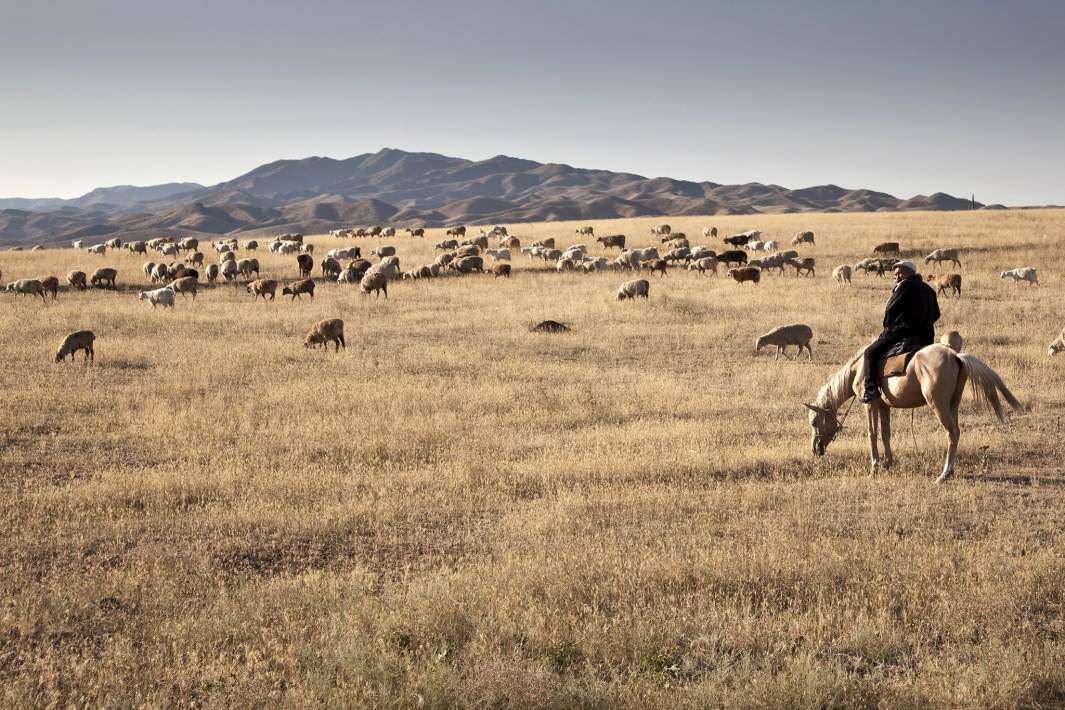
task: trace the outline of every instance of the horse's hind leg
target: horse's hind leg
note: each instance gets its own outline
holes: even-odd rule
[[[891,434],[891,409],[885,406],[880,406],[879,411],[881,432],[884,448],[883,468],[888,469],[893,465],[894,457],[890,442]]]
[[[936,482],[941,484],[954,475],[957,450],[960,434],[956,404],[952,410],[953,401],[937,401],[929,398],[929,403],[943,427],[948,433],[949,443],[945,462],[943,470]]]

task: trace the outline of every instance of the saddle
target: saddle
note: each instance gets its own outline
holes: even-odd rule
[[[908,364],[917,351],[924,347],[910,340],[906,340],[894,345],[881,360],[879,366],[881,379],[904,375]]]

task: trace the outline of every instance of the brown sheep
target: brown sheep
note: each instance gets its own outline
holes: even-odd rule
[[[961,296],[962,275],[955,273],[951,273],[943,275],[929,274],[925,277],[925,281],[935,286],[938,294],[944,294],[948,292],[952,295],[959,297]]]
[[[815,276],[815,259],[812,257],[807,257],[802,259],[790,258],[784,261],[796,269],[796,277],[804,272],[811,276]]]
[[[314,296],[315,282],[308,278],[293,283],[283,288],[282,295],[290,295],[292,300],[300,298],[302,294],[308,294],[313,301]]]
[[[483,265],[483,259],[479,256],[467,256],[455,260],[448,265],[460,273],[484,272]]]
[[[112,289],[116,289],[117,270],[112,268],[97,268],[90,277],[90,282],[94,287],[103,288],[107,285]]]
[[[376,299],[379,297],[382,291],[386,299],[388,298],[387,289],[388,278],[384,273],[377,271],[370,271],[365,274],[360,283],[360,291],[365,294],[374,293]]]
[[[66,278],[68,285],[75,289],[82,290],[87,289],[87,275],[82,271],[74,270],[76,271],[71,271],[67,274]]]
[[[56,301],[59,287],[59,278],[53,275],[48,275],[50,276],[38,277],[45,291],[51,293],[53,299]]]
[[[900,244],[897,242],[887,242],[876,245],[873,249],[873,253],[886,255],[891,254],[900,254]]]
[[[342,346],[346,349],[344,334],[344,322],[340,319],[327,319],[315,323],[307,334],[305,340],[305,347],[309,348],[320,344],[327,349],[330,342],[335,343],[337,353]]]
[[[748,256],[746,252],[741,250],[729,250],[723,252],[717,256],[718,262],[729,266],[733,264],[741,265],[746,264],[748,260]]]
[[[648,270],[653,274],[658,271],[663,277],[667,275],[668,262],[664,259],[657,259],[642,263],[642,267],[644,270]]]
[[[173,281],[169,284],[169,288],[177,294],[181,294],[184,299],[190,292],[194,300],[196,299],[198,284],[198,279],[194,276],[184,276]]]
[[[623,250],[625,249],[626,239],[625,235],[618,234],[598,237],[596,241],[602,244],[605,250],[606,249],[615,247]]]
[[[299,273],[300,276],[304,278],[310,276],[313,266],[313,258],[308,254],[302,253],[296,256]]]
[[[262,295],[263,301],[267,300],[267,294],[272,301],[275,298],[278,281],[271,279],[261,279],[250,282],[246,288],[247,292],[253,294],[253,301],[258,299]]]
[[[466,228],[467,227],[463,226],[456,227],[450,228],[446,230],[446,236],[464,236],[466,233]]]
[[[753,267],[742,267],[740,268],[729,268],[728,275],[733,278],[736,282],[741,284],[748,281],[759,284],[761,271],[757,268]]]
[[[510,277],[511,273],[511,264],[495,264],[492,269],[492,273],[494,277],[498,277],[502,276],[508,278]]]
[[[58,363],[64,360],[68,354],[74,363],[76,351],[85,350],[85,362],[94,362],[94,353],[93,344],[96,336],[90,331],[77,331],[69,334],[64,338],[56,352],[55,358],[55,362]]]
[[[425,232],[424,228],[417,228],[411,229],[409,227],[406,231],[410,237],[425,237]]]

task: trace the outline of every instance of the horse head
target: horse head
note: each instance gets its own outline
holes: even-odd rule
[[[841,429],[836,411],[815,405],[803,403],[809,411],[809,421],[813,431],[811,445],[814,455],[819,456],[823,455],[830,444]]]

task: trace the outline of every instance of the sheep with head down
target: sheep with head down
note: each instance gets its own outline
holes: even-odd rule
[[[66,277],[68,285],[73,288],[79,290],[85,290],[88,288],[87,283],[87,276],[83,271],[75,270],[69,272]]]
[[[344,333],[344,322],[340,319],[327,319],[315,323],[305,337],[305,347],[309,348],[321,344],[327,351],[329,342],[335,343],[336,353],[342,347],[346,348]]]
[[[624,283],[619,289],[616,294],[616,301],[630,300],[634,300],[639,297],[645,299],[649,298],[649,282],[645,279],[638,279]]]
[[[69,354],[72,364],[75,360],[75,355],[77,351],[85,351],[85,362],[94,362],[94,347],[95,334],[91,331],[78,331],[69,334],[64,338],[56,352],[55,357],[55,363],[62,362]]]
[[[797,359],[805,349],[808,353],[808,357],[812,360],[812,349],[810,345],[813,335],[812,329],[808,325],[802,324],[791,324],[778,327],[758,337],[755,343],[755,353],[760,352],[762,348],[771,345],[776,347],[775,360],[783,353],[786,358],[790,359],[785,349],[790,345],[798,346]]]
[[[312,301],[314,299],[315,283],[313,279],[307,278],[292,283],[282,289],[282,295],[290,295],[292,300],[299,298],[304,294],[309,295]]]
[[[365,294],[373,292],[376,299],[383,292],[387,300],[388,296],[387,289],[388,280],[387,276],[383,273],[379,271],[368,271],[363,277],[360,283],[360,291]]]

